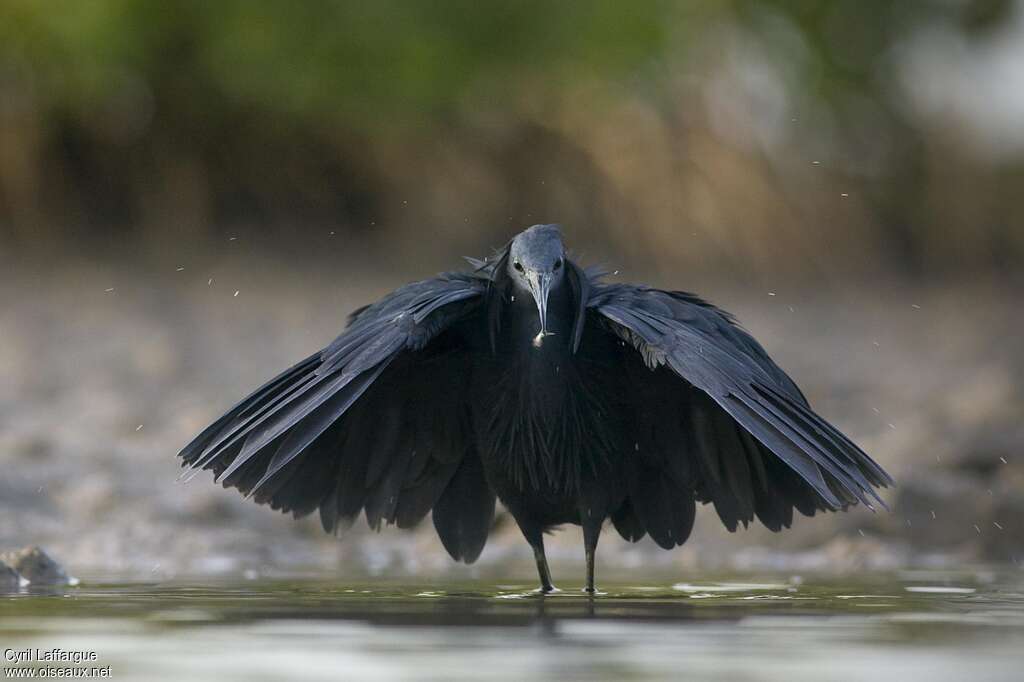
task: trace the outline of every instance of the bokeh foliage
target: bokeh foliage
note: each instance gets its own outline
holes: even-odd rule
[[[392,241],[429,229],[437,248],[502,240],[512,225],[557,219],[642,262],[769,269],[780,262],[793,271],[913,271],[1012,269],[1024,253],[1024,221],[1019,203],[1024,151],[995,156],[980,149],[956,118],[915,105],[912,64],[935,58],[922,36],[955,36],[967,50],[979,49],[1019,22],[1020,4],[1007,1],[764,0],[592,2],[328,1],[287,2],[106,0],[52,3],[35,0],[5,0],[0,15],[0,246],[34,251],[126,241],[162,246],[185,235],[197,242],[243,228],[266,234],[330,228]]]

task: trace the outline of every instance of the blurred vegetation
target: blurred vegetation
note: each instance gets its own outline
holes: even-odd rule
[[[902,273],[916,275],[1015,271],[1024,261],[1024,102],[1014,93],[1024,91],[1024,6],[1010,0],[726,0],[595,2],[329,1],[286,2],[105,0],[53,3],[40,0],[5,0],[0,6],[0,248],[9,254],[103,253],[129,246],[156,258],[185,243],[197,251],[229,234],[262,235],[267,245],[298,244],[295,234],[332,232],[395,246],[407,256],[499,243],[519,226],[555,220],[632,260],[660,267],[806,275]]]

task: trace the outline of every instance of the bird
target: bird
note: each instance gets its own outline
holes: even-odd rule
[[[711,505],[729,532],[756,520],[774,532],[790,527],[795,511],[806,516],[863,505],[886,507],[878,491],[893,484],[892,477],[844,434],[812,410],[800,389],[732,315],[691,293],[609,281],[603,269],[577,265],[566,250],[560,225],[542,224],[525,229],[486,259],[468,258],[469,267],[408,284],[351,313],[346,328],[335,340],[270,380],[206,428],[178,453],[187,477],[208,469],[223,486],[297,518],[317,512],[325,532],[339,534],[363,512],[369,527],[413,528],[429,514],[441,543],[454,560],[472,564],[484,549],[500,500],[533,550],[542,595],[555,590],[544,549],[544,535],[568,523],[582,528],[586,568],[584,591],[595,593],[595,557],[600,534],[607,521],[627,542],[647,537],[664,550],[682,546],[691,534],[698,503]]]

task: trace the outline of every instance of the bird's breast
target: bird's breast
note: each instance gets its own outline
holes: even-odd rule
[[[535,341],[540,328],[536,305],[532,299],[518,294],[502,312],[502,322],[494,353],[489,355],[479,376],[481,398],[472,407],[480,451],[492,483],[500,481],[503,487],[524,491],[567,492],[578,489],[582,477],[599,475],[597,463],[611,459],[606,414],[607,390],[570,349],[573,309],[567,286],[552,293],[548,308],[548,328],[553,333]]]
[[[600,475],[598,463],[612,460],[601,392],[589,386],[572,356],[541,347],[534,352],[525,352],[506,359],[482,401],[473,407],[481,453],[492,479],[499,478],[509,487],[520,490],[570,492],[577,489],[583,477]]]

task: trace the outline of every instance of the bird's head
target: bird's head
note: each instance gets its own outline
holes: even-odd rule
[[[562,241],[559,225],[534,225],[513,238],[510,248],[508,260],[508,273],[516,290],[524,295],[528,292],[533,298],[537,307],[541,329],[533,342],[536,347],[540,346],[544,337],[550,335],[547,326],[547,305],[550,292],[558,288],[564,280],[565,266],[565,251]]]

